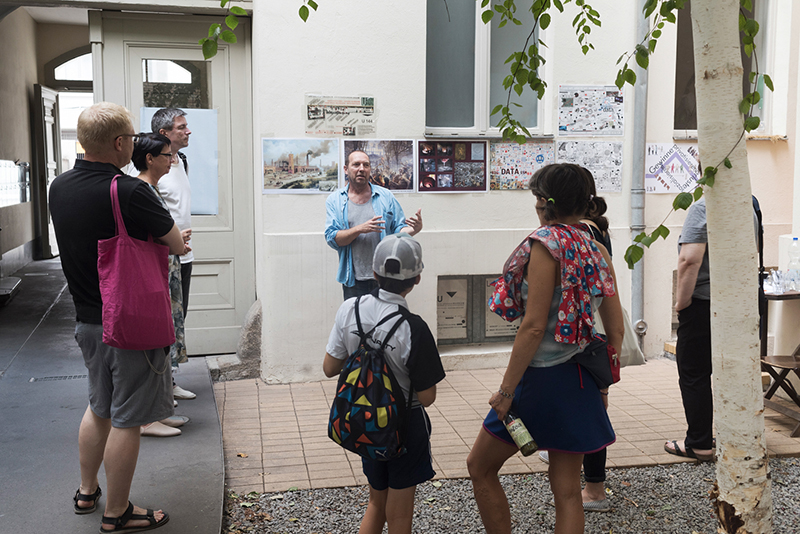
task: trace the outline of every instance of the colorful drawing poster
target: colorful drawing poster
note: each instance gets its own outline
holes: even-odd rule
[[[305,135],[328,137],[332,136],[357,137],[371,137],[375,135],[377,126],[374,100],[374,96],[352,96],[348,97],[305,94]]]
[[[418,192],[452,192],[487,191],[487,178],[486,141],[419,141],[418,146]]]
[[[490,145],[491,177],[490,190],[526,190],[530,179],[536,171],[544,166],[555,162],[555,144],[551,141],[529,141],[523,145],[514,142],[502,141],[492,141]]]
[[[615,86],[581,86],[561,85],[559,89],[559,135],[623,136],[624,131],[624,107],[622,91]]]
[[[344,140],[344,150],[342,162],[343,168],[349,154],[356,150],[364,152],[370,157],[371,177],[371,183],[396,191],[404,192],[414,192],[414,172],[415,168],[414,161],[414,140]],[[343,174],[345,181],[347,176]]]
[[[648,143],[646,147],[645,168],[645,192],[650,193],[676,193],[693,190],[701,174],[698,168],[699,162],[699,154],[697,144]]]
[[[337,190],[339,171],[339,139],[286,139],[262,138],[262,158],[263,194],[284,193],[329,193]]]
[[[595,180],[597,191],[618,192],[622,190],[621,180],[622,176],[623,152],[621,142],[590,141],[557,141],[557,163],[573,163],[585,167],[591,171]]]

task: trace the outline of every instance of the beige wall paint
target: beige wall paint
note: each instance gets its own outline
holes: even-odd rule
[[[90,44],[89,38],[88,19],[86,26],[55,24],[37,24],[37,30],[38,34],[37,43],[37,71],[40,80],[45,80],[44,67],[46,63],[73,49]]]

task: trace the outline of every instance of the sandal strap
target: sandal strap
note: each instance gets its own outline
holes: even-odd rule
[[[154,517],[154,509],[147,509],[145,514],[134,514],[132,513],[129,519],[132,520],[147,520],[151,526],[156,524],[157,522]]]
[[[126,510],[120,517],[114,517],[102,516],[102,523],[107,524],[114,524],[114,530],[118,530],[123,526],[130,520],[133,515],[134,507],[129,500],[129,504]]]
[[[93,494],[84,494],[80,493],[80,487],[76,492],[74,499],[76,505],[78,501],[82,501],[86,502],[95,501],[99,498],[101,494],[101,490],[99,486]]]

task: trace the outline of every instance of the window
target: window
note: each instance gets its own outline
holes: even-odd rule
[[[508,92],[503,88],[502,81],[509,73],[509,65],[504,62],[511,53],[522,48],[533,24],[533,15],[528,11],[519,10],[516,15],[523,25],[508,24],[499,29],[500,16],[496,16],[488,26],[480,18],[480,2],[443,2],[439,0],[428,0],[427,6],[426,101],[426,136],[499,136],[500,132],[496,127],[500,115],[490,116],[490,110],[499,104],[505,105]],[[541,133],[541,104],[532,90],[528,89],[519,98],[514,92],[512,100],[524,106],[513,110],[516,117],[532,131]],[[539,53],[546,56],[548,50],[542,46]],[[538,29],[534,38],[540,38]]]
[[[674,114],[674,122],[675,138],[696,137],[697,131],[694,59],[691,16],[691,3],[687,2],[684,9],[678,11]],[[768,72],[767,27],[767,12],[768,4],[766,0],[753,0],[753,12],[747,15],[759,20],[760,27],[755,43],[759,70],[763,73]],[[762,98],[753,110],[753,115],[761,118],[761,125],[756,132],[762,133],[768,131],[766,107],[772,97],[764,86],[763,77],[759,77],[756,87]],[[742,46],[741,58],[744,71],[742,83],[743,87],[743,95],[752,91],[749,79],[750,73],[756,66],[752,57],[747,57]]]
[[[76,91],[91,92],[93,87],[93,65],[91,49],[91,45],[87,45],[69,51],[46,63],[44,68],[45,86],[61,91]]]

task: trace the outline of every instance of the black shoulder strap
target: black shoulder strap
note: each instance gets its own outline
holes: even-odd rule
[[[184,167],[185,171],[188,176],[188,161],[186,156],[182,152],[178,152],[178,157],[182,160]]]
[[[385,323],[394,317],[401,315],[399,310],[384,317],[368,332],[364,333],[360,318],[359,307],[360,300],[363,295],[359,295],[355,303],[355,314],[359,336],[361,340],[361,343],[365,343],[367,338],[374,332],[377,327]],[[383,343],[381,348],[385,348],[386,341],[392,336],[403,319],[401,319],[393,326]]]

